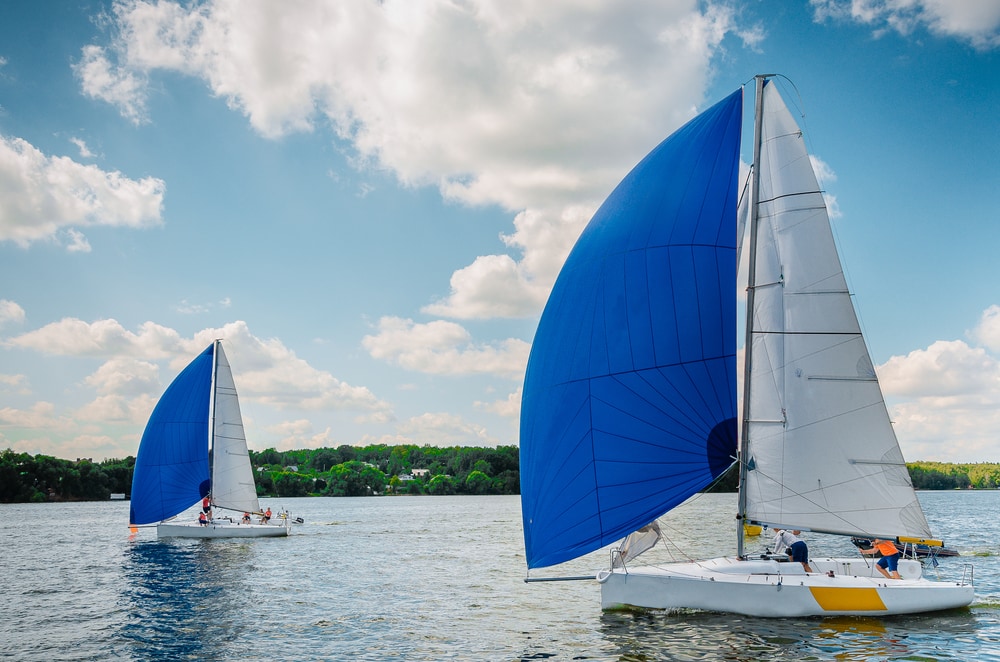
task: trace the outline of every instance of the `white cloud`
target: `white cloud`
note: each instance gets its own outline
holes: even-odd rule
[[[983,312],[978,325],[970,334],[973,339],[992,351],[1000,353],[1000,305],[992,305]]]
[[[307,419],[299,419],[291,421],[286,421],[267,427],[267,432],[280,440],[274,445],[275,449],[281,451],[285,450],[310,449],[336,447],[343,443],[334,438],[329,427],[319,432],[314,431],[312,423]]]
[[[81,139],[73,137],[74,138],[70,138],[70,142],[75,145],[76,145],[79,150],[81,158],[93,158],[95,155],[90,151],[85,142]]]
[[[25,395],[30,394],[31,390],[28,384],[28,380],[26,376],[22,374],[6,374],[0,373],[0,392],[15,393]]]
[[[430,374],[449,375],[487,374],[518,380],[523,374],[530,348],[529,344],[518,339],[506,339],[494,345],[472,344],[469,332],[457,323],[439,320],[424,324],[418,324],[409,319],[393,317],[383,317],[379,322],[377,334],[364,337],[362,343],[372,357],[390,362],[411,370]]]
[[[93,165],[83,165],[67,157],[47,156],[22,139],[0,136],[0,194],[4,198],[0,210],[0,241],[13,241],[24,248],[36,241],[58,241],[60,231],[66,231],[68,251],[86,251],[90,248],[83,235],[72,226],[120,226],[143,228],[160,224],[165,187],[163,181],[151,177],[133,180],[116,171],[103,171]]]
[[[428,305],[421,310],[425,313],[460,319],[481,319],[501,317],[523,317],[535,315],[540,311],[566,257],[596,208],[570,204],[562,209],[548,210],[536,209],[520,212],[514,219],[515,232],[501,237],[507,246],[521,251],[522,257],[520,263],[505,255],[480,256],[469,266],[454,272],[451,278],[450,294],[445,300]]]
[[[821,22],[827,19],[849,20],[873,26],[877,35],[889,29],[905,36],[920,28],[925,28],[937,36],[955,38],[966,42],[979,49],[986,50],[1000,47],[1000,3],[989,0],[810,0],[817,21]]]
[[[926,349],[916,350],[905,356],[893,356],[877,370],[885,395],[915,396],[940,398],[967,395],[975,393],[994,391],[1000,396],[1000,364],[983,349],[971,347],[963,341],[937,341]]]
[[[30,409],[19,409],[11,407],[0,408],[0,424],[7,426],[13,426],[30,429],[67,429],[70,425],[70,421],[65,417],[56,417],[56,406],[52,402],[40,401],[32,405]]]
[[[107,319],[89,323],[73,318],[66,318],[35,330],[3,340],[5,346],[34,350],[47,355],[108,358],[115,357],[129,357],[153,359],[161,359],[186,353],[193,357],[196,350],[191,343],[185,343],[176,331],[150,322],[143,324],[137,334],[127,330],[115,320]]]
[[[25,312],[22,307],[15,302],[4,299],[0,299],[0,328],[10,324],[20,324],[24,322],[25,318]]]
[[[404,443],[439,446],[475,446],[490,447],[499,445],[501,441],[489,435],[484,427],[464,421],[460,416],[447,413],[426,413],[407,420],[398,426],[399,435],[403,438],[412,440]]]
[[[65,244],[67,252],[76,252],[89,253],[92,249],[90,244],[85,235],[72,228],[65,230],[65,236],[69,237]]]
[[[521,387],[511,393],[504,399],[491,402],[475,402],[474,404],[478,409],[491,412],[515,421],[519,419],[521,405],[522,389]]]
[[[903,452],[908,460],[932,460],[962,462],[996,460],[996,440],[993,432],[1000,423],[1000,362],[981,348],[957,340],[935,342],[926,349],[916,350],[904,356],[894,356],[878,368],[878,375]]]
[[[138,333],[129,332],[115,320],[100,320],[94,323],[68,318],[30,332],[4,340],[4,345],[62,356],[113,358],[85,380],[87,385],[105,394],[119,394],[137,390],[149,392],[154,378],[148,363],[132,359],[160,360],[170,359],[171,378],[217,337],[227,341],[224,346],[237,374],[241,395],[278,408],[354,410],[370,413],[388,412],[389,405],[375,397],[367,388],[350,386],[327,373],[311,367],[277,340],[262,340],[252,335],[243,321],[232,322],[219,329],[204,329],[189,339],[182,338],[176,331],[150,322],[143,324]]]
[[[350,146],[359,169],[370,164],[392,172],[406,186],[436,185],[446,198],[473,205],[497,205],[518,213],[518,230],[505,241],[525,256],[521,262],[507,255],[482,256],[453,276],[449,296],[426,307],[430,313],[462,319],[536,314],[556,271],[590,214],[612,187],[649,148],[690,117],[702,103],[712,56],[730,31],[751,45],[761,40],[760,28],[739,29],[727,3],[703,5],[695,0],[642,0],[626,5],[567,1],[473,0],[464,3],[350,0],[335,3],[220,0],[193,5],[127,0],[114,5],[116,37],[107,48],[88,46],[78,70],[87,93],[115,104],[129,119],[141,116],[145,108],[145,82],[159,69],[199,77],[265,137],[312,130],[323,120]]]
[[[157,366],[152,363],[129,358],[116,358],[106,362],[84,380],[87,385],[102,394],[117,394],[128,395],[157,394],[162,390]]]
[[[145,79],[135,71],[116,66],[109,61],[104,50],[92,45],[84,48],[80,61],[74,65],[74,70],[81,83],[84,94],[90,97],[108,102],[118,107],[122,115],[134,124],[140,124],[146,121],[146,102]]]
[[[150,394],[141,394],[137,396],[116,394],[110,394],[100,395],[92,401],[80,407],[73,412],[73,419],[103,426],[114,423],[127,424],[133,432],[142,430],[156,404],[159,391],[154,395]],[[132,448],[137,446],[138,436],[130,439],[127,447]]]

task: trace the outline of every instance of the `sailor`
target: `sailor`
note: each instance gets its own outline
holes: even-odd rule
[[[901,553],[892,541],[876,538],[869,549],[860,549],[861,554],[873,554],[880,553],[882,556],[877,563],[877,568],[881,574],[890,579],[901,579],[898,569],[898,563]]]
[[[779,554],[783,552],[790,556],[792,561],[801,563],[806,572],[813,572],[808,562],[808,548],[806,544],[802,539],[798,537],[801,532],[800,530],[795,530],[789,531],[776,528],[774,541],[775,553]]]

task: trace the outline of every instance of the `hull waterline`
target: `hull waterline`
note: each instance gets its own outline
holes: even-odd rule
[[[845,615],[860,616],[880,616],[927,612],[967,607],[975,597],[972,582],[931,581],[921,577],[920,564],[915,561],[902,561],[899,568],[903,579],[890,580],[878,575],[870,563],[856,559],[810,559],[813,572],[807,574],[798,563],[770,561],[739,561],[734,558],[720,558],[700,562],[678,563],[601,572],[597,578],[601,585],[602,609],[635,607],[657,609],[693,609],[740,614],[759,617],[799,617]]]
[[[246,538],[283,537],[289,535],[290,523],[277,524],[211,523],[205,526],[195,523],[161,523],[157,525],[157,537],[162,538],[170,537],[191,538]]]

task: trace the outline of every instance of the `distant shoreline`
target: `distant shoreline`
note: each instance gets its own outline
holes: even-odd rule
[[[481,447],[467,446],[444,447],[408,445],[390,446],[380,444],[363,447],[346,446],[288,451],[267,450],[250,453],[260,498],[279,498],[312,496],[475,495],[516,495],[520,493],[518,448],[514,446]],[[97,462],[88,459],[66,460],[40,454],[36,456],[7,449],[0,451],[0,503],[63,502],[88,502],[129,499],[135,457]],[[1000,463],[949,463],[918,461],[905,464],[914,489],[919,491],[990,490],[1000,488]],[[704,492],[736,492],[738,472],[731,468]]]

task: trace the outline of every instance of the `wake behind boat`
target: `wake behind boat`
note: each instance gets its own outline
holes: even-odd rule
[[[140,443],[133,474],[130,519],[131,526],[156,524],[158,537],[214,538],[287,536],[293,519],[286,513],[274,520],[259,505],[232,371],[220,341],[216,340],[189,364],[168,387],[151,414]],[[198,514],[182,521],[177,516],[197,505],[204,515],[200,523]],[[231,511],[233,515],[221,516],[218,511]]]
[[[959,581],[931,581],[913,559],[900,561],[900,579],[886,579],[864,557],[809,559],[809,567],[768,557],[752,559],[744,551],[744,525],[936,545],[908,475],[846,285],[823,198],[799,129],[769,76],[757,76],[753,172],[749,194],[738,204],[742,89],[700,114],[653,150],[612,192],[575,244],[553,288],[533,342],[523,388],[520,441],[523,530],[528,571],[568,561],[625,538],[598,577],[603,607],[691,608],[769,617],[906,614],[969,606],[974,596],[970,565]],[[715,481],[736,461],[740,472],[735,557],[639,566],[630,562],[661,539],[656,519]],[[744,227],[749,231],[742,411],[737,406],[737,274]]]

